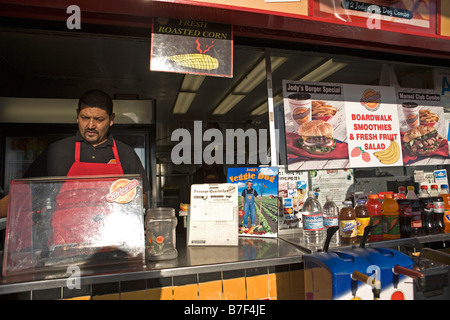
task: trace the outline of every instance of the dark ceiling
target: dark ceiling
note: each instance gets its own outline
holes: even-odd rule
[[[234,87],[265,55],[264,48],[235,45],[234,52],[233,78],[207,77],[203,82],[187,114],[183,115],[173,115],[172,110],[184,76],[180,74],[149,71],[150,39],[87,35],[69,36],[65,34],[55,34],[16,32],[10,29],[0,31],[0,96],[60,98],[78,98],[85,90],[93,88],[101,89],[112,95],[121,94],[138,95],[139,99],[152,99],[156,101],[158,121],[169,122],[200,120],[238,122],[250,119],[250,112],[267,100],[267,86],[264,80],[228,113],[222,116],[212,116],[211,112]],[[331,57],[320,54],[275,50],[272,55],[283,56],[288,58],[273,74],[274,93],[280,90],[282,79],[298,79]],[[334,82],[360,84],[379,84],[382,62],[340,56],[335,58],[350,63],[345,67],[321,81]],[[421,74],[418,86],[423,86],[423,70],[415,66],[399,66],[402,79],[412,79],[410,74]]]

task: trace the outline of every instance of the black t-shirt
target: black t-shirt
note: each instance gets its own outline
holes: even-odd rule
[[[255,197],[259,196],[258,195],[258,194],[252,187],[250,190],[247,188],[245,188],[242,192],[241,196],[246,197],[247,194],[251,194]]]
[[[114,158],[113,148],[113,136],[109,135],[107,141],[98,146],[94,147],[83,139],[79,131],[75,136],[69,137],[55,142],[49,145],[47,149],[41,153],[24,174],[23,178],[54,176],[66,176],[75,160],[75,143],[80,140],[80,161],[92,163],[107,163]],[[145,171],[139,158],[133,148],[119,141],[115,140],[119,158],[124,174],[139,174],[142,176],[143,188],[144,193],[149,190],[149,181]]]

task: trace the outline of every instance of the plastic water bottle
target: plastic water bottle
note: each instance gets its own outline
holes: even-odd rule
[[[326,201],[323,207],[323,223],[325,230],[325,232],[328,228],[332,227],[336,227],[338,226],[338,222],[339,210],[337,206],[333,200],[332,196],[328,195],[327,197],[326,195]],[[333,244],[339,244],[339,235],[337,231],[332,237],[330,243]]]
[[[323,213],[322,208],[320,202],[316,199],[313,191],[308,191],[308,197],[304,203],[302,210],[304,242],[308,245],[319,246],[323,245],[324,239],[323,217]]]

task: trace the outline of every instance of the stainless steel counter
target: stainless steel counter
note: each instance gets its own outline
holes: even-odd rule
[[[85,268],[81,265],[81,285],[137,280],[185,275],[218,271],[224,271],[300,263],[304,252],[298,247],[278,238],[239,238],[239,245],[235,247],[186,247],[183,237],[177,238],[178,259],[155,262],[145,261],[145,263],[112,265],[93,268]],[[65,272],[68,270],[61,270],[44,273],[28,274],[0,278],[0,295],[26,291],[65,287],[69,278],[73,274]]]
[[[315,247],[306,246],[302,241],[301,233],[281,234],[279,238],[239,237],[239,246],[233,247],[210,247],[206,246],[192,247],[187,247],[183,236],[177,237],[178,259],[155,262],[147,261],[136,264],[122,264],[103,266],[94,268],[80,266],[81,272],[80,285],[87,285],[104,283],[178,276],[219,271],[225,271],[302,263],[302,255],[321,250],[321,247]],[[69,278],[72,274],[65,270],[53,271],[45,273],[27,274],[0,278],[0,295],[35,290],[66,287]],[[413,238],[374,242],[367,242],[365,247],[389,247],[393,248],[407,244],[419,250],[420,245],[425,243],[450,240],[450,234],[439,234]],[[338,249],[350,249],[359,245],[358,244],[351,246],[339,246]],[[337,248],[330,245],[329,251]]]

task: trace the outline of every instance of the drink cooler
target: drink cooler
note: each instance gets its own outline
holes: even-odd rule
[[[336,230],[328,229],[324,252],[315,253],[303,256],[305,267],[306,300],[321,299],[346,300],[355,299],[374,299],[393,300],[414,299],[414,279],[420,283],[424,283],[424,274],[413,270],[414,262],[410,257],[396,250],[384,248],[364,248],[365,240],[373,226],[368,226],[365,231],[364,237],[359,248],[348,250],[340,250],[333,252],[328,252],[328,244],[331,237]],[[377,268],[379,277],[372,273]]]

